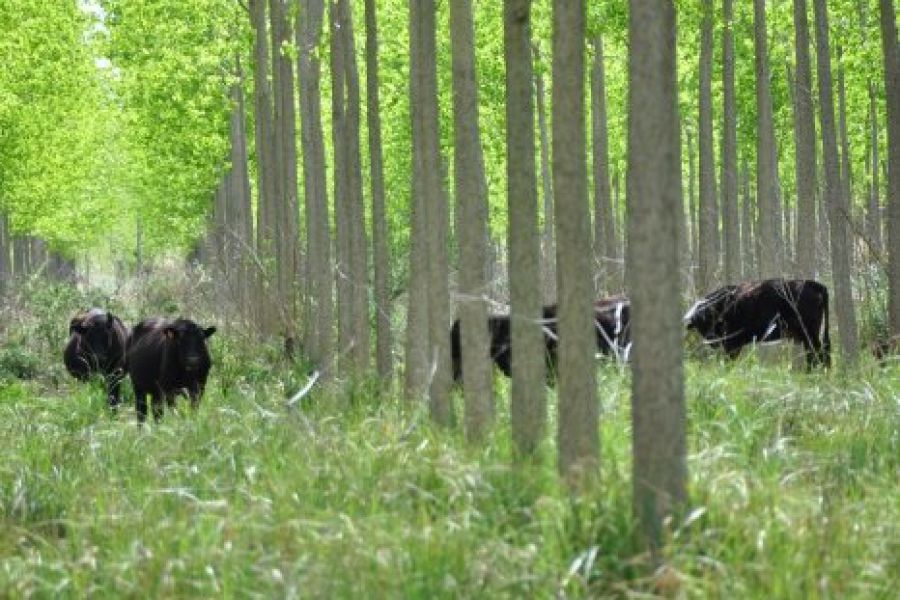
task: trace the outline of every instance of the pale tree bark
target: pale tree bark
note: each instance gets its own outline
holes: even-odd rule
[[[447,243],[448,212],[447,200],[443,182],[443,169],[439,143],[438,110],[438,95],[436,65],[436,12],[434,0],[411,0],[411,26],[416,29],[417,47],[412,51],[419,55],[416,63],[417,69],[412,76],[419,88],[419,115],[421,122],[419,128],[413,130],[414,139],[417,133],[420,139],[414,145],[421,153],[421,187],[427,231],[428,285],[428,358],[431,375],[429,383],[429,405],[432,418],[439,425],[448,426],[453,424],[454,418],[450,396],[450,379],[449,332],[450,324]]]
[[[504,45],[507,98],[506,102],[507,194],[509,219],[508,242],[512,357],[511,410],[512,435],[517,451],[525,457],[534,453],[543,435],[547,420],[544,381],[543,335],[539,322],[541,318],[541,297],[534,283],[539,279],[540,241],[537,218],[537,201],[532,92],[533,75],[531,57],[531,0],[509,0],[504,3]]]
[[[794,14],[796,74],[794,91],[795,165],[797,195],[796,254],[797,275],[806,278],[813,278],[816,273],[816,161],[814,112],[812,90],[809,30],[806,0],[794,0],[793,6]]]
[[[868,201],[866,226],[868,239],[876,258],[881,256],[883,243],[881,220],[880,186],[879,173],[880,169],[879,158],[879,144],[878,113],[877,98],[873,82],[869,81],[870,112],[870,127],[871,145],[870,152],[871,162],[869,167],[871,180]]]
[[[487,327],[486,282],[487,205],[487,185],[478,122],[478,100],[474,48],[474,29],[471,0],[452,0],[450,5],[452,57],[454,135],[454,175],[456,206],[456,228],[460,253],[459,312],[460,316],[464,398],[465,402],[464,420],[466,436],[470,441],[481,442],[486,438],[493,420],[492,376]]]
[[[41,273],[45,266],[46,258],[46,243],[40,238],[33,236],[29,236],[30,250],[29,254],[30,270],[31,274]]]
[[[699,213],[699,235],[698,286],[701,291],[712,289],[717,281],[718,265],[717,239],[718,233],[716,188],[711,85],[712,81],[713,27],[713,11],[712,0],[703,0],[702,5],[701,40],[699,74],[699,170],[700,180]]]
[[[332,86],[332,130],[334,215],[336,246],[335,275],[337,298],[338,344],[338,367],[341,372],[348,372],[353,370],[354,318],[353,314],[354,306],[352,290],[350,191],[348,187],[348,152],[347,148],[344,63],[345,57],[343,50],[339,9],[335,0],[328,0],[328,11],[330,27],[330,62]]]
[[[409,0],[410,56],[410,103],[412,142],[412,167],[410,209],[410,240],[407,321],[405,344],[404,388],[407,399],[418,400],[427,395],[429,380],[429,342],[428,269],[427,244],[428,227],[424,189],[425,153],[422,134],[423,88],[419,75],[421,68],[421,33],[418,24],[419,0]]]
[[[543,75],[541,70],[535,70],[535,91],[538,128],[540,139],[540,162],[543,208],[543,225],[541,263],[542,267],[541,271],[544,293],[544,303],[552,304],[557,301],[556,278],[556,256],[553,213],[554,209],[552,178],[550,163],[550,145],[546,115],[545,88]],[[534,51],[534,58],[536,62],[540,61],[539,49],[535,44]]]
[[[298,15],[297,32],[299,88],[303,158],[308,271],[309,275],[307,325],[310,341],[310,359],[321,369],[332,364],[334,351],[333,318],[333,275],[331,265],[331,237],[325,166],[325,156],[321,102],[321,62],[318,51],[324,17],[324,0],[303,0]],[[321,371],[328,374],[330,370]]]
[[[225,239],[230,241],[230,252],[228,257],[234,270],[232,291],[235,296],[242,320],[247,323],[252,322],[250,293],[252,288],[250,278],[250,270],[253,235],[251,195],[248,167],[248,152],[245,104],[243,92],[244,74],[240,61],[240,57],[236,55],[235,62],[237,80],[231,90],[233,106],[229,124],[231,169],[229,175],[228,211],[231,218]]]
[[[23,278],[29,274],[29,247],[26,237],[19,235],[15,235],[12,240],[13,262],[13,275],[18,279]]]
[[[629,154],[628,177],[628,242],[626,259],[628,283],[632,301],[633,353],[632,399],[634,511],[646,542],[654,553],[663,546],[665,519],[685,504],[687,499],[686,423],[684,393],[681,306],[672,299],[679,298],[678,218],[682,218],[679,124],[676,81],[675,10],[672,0],[631,0],[629,20],[629,75],[628,140]]]
[[[757,202],[759,223],[757,231],[759,254],[759,271],[762,278],[775,277],[782,275],[782,254],[779,243],[781,224],[777,187],[775,142],[769,76],[765,0],[754,0],[754,12],[757,120]]]
[[[275,218],[278,292],[281,316],[281,331],[284,338],[286,354],[291,355],[295,341],[297,299],[295,282],[298,274],[297,238],[299,213],[297,196],[296,121],[294,98],[293,68],[285,46],[290,41],[291,29],[287,18],[285,0],[270,0],[270,19],[272,34],[272,55],[275,141],[276,193]]]
[[[888,145],[887,194],[886,203],[887,209],[888,251],[889,318],[891,335],[900,335],[900,43],[898,39],[896,16],[893,0],[879,0],[881,33],[884,64],[887,113]]]
[[[691,273],[690,280],[696,292],[703,289],[696,271],[699,260],[699,251],[700,251],[698,203],[696,194],[697,186],[697,174],[695,154],[694,138],[691,129],[686,128],[686,138],[688,157],[688,220],[690,224],[688,234],[690,238],[689,249],[689,260],[688,267]]]
[[[278,330],[277,284],[274,276],[275,270],[276,231],[275,227],[276,217],[275,209],[276,195],[275,183],[277,179],[274,150],[273,100],[269,79],[269,58],[266,13],[266,0],[250,0],[251,21],[254,31],[254,81],[255,143],[257,163],[257,186],[258,194],[256,251],[263,269],[258,274],[254,303],[259,307],[259,318],[261,334],[268,336],[275,335]]]
[[[208,261],[206,265],[215,275],[217,292],[223,299],[223,312],[228,312],[234,299],[230,294],[229,286],[231,274],[231,266],[228,261],[226,242],[226,234],[228,219],[227,213],[229,174],[223,172],[214,194],[213,209],[210,226],[206,235],[207,255],[203,260]]]
[[[617,238],[617,255],[622,258],[625,253],[625,232],[626,228],[625,219],[625,210],[622,204],[621,183],[620,170],[617,166],[613,175],[613,206],[614,218],[616,222],[616,230],[623,233]],[[682,218],[681,222],[685,228],[683,231],[685,240],[687,239],[686,228],[686,220]],[[686,255],[688,251],[686,241],[682,249]],[[624,261],[622,263],[622,271],[624,276]],[[624,277],[623,278],[623,290],[624,288]]]
[[[825,186],[824,177],[820,177],[817,183],[817,196],[818,200],[817,209],[818,231],[818,245],[817,255],[825,257],[830,256],[830,232],[828,199],[825,195]],[[830,261],[826,258],[819,262],[819,269],[830,269]],[[819,170],[824,171],[824,162],[818,162]]]
[[[558,430],[557,434],[558,468],[572,486],[593,475],[599,463],[599,408],[595,379],[594,355],[596,346],[593,316],[593,291],[590,255],[585,250],[591,243],[590,216],[587,188],[584,90],[584,48],[585,0],[555,0],[553,6],[553,100],[552,123],[554,189],[556,193],[557,287],[559,294],[559,322]]]
[[[815,23],[820,115],[825,171],[825,195],[828,201],[830,216],[832,269],[833,277],[833,304],[837,316],[842,355],[845,366],[854,367],[858,358],[858,339],[851,284],[848,236],[849,208],[841,189],[835,125],[827,8],[824,0],[814,0]]]
[[[619,268],[615,225],[613,214],[609,170],[609,149],[605,73],[602,36],[596,35],[592,42],[594,53],[590,76],[591,96],[592,163],[594,192],[594,237],[593,241],[594,259],[601,280],[594,282],[598,292],[617,290],[621,288],[621,276]]]
[[[721,181],[722,189],[722,214],[724,241],[724,281],[733,282],[740,278],[742,271],[740,225],[738,202],[737,122],[735,87],[735,58],[733,0],[724,0],[723,5],[724,24],[723,31],[723,110],[722,169]]]
[[[353,358],[354,369],[357,374],[364,374],[370,368],[370,329],[369,308],[368,243],[365,228],[365,212],[363,196],[362,165],[360,150],[360,91],[351,3],[347,0],[338,0],[340,25],[339,30],[344,57],[344,76],[346,84],[345,139],[344,147],[346,164],[345,170],[347,199],[348,199],[350,288],[352,308]]]
[[[372,234],[376,339],[376,367],[378,375],[385,380],[389,380],[393,373],[391,318],[389,232],[385,209],[385,198],[379,86],[378,43],[377,13],[374,0],[365,0],[367,114],[370,179],[372,202]]]
[[[750,187],[749,168],[745,159],[741,168],[740,184],[741,190],[741,236],[742,274],[744,279],[752,279],[757,277],[756,270],[753,229],[755,223]]]

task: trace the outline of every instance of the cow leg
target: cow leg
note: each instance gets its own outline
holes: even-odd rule
[[[161,419],[163,415],[164,409],[164,397],[161,393],[152,394],[152,409],[154,420],[158,423]]]
[[[135,387],[134,391],[135,395],[135,403],[137,419],[139,425],[143,424],[146,420],[147,416],[147,393],[145,390]]]
[[[109,409],[116,410],[121,401],[121,375],[118,373],[112,373],[107,378],[108,402]]]
[[[738,344],[730,343],[726,340],[723,345],[723,349],[726,355],[729,360],[735,360],[739,355],[741,351],[742,346]]]
[[[192,410],[196,411],[198,409],[200,402],[204,389],[200,384],[196,384],[189,388],[189,394],[190,402]]]

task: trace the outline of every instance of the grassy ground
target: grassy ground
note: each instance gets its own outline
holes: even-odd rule
[[[672,569],[662,579],[648,576],[647,557],[634,545],[630,505],[630,435],[627,375],[614,367],[600,367],[603,454],[601,482],[586,497],[570,498],[556,478],[552,434],[535,464],[514,465],[510,455],[507,402],[501,400],[495,437],[482,449],[467,448],[459,433],[432,430],[425,411],[368,382],[329,390],[317,388],[295,409],[286,408],[283,400],[304,383],[303,375],[280,368],[267,351],[217,333],[212,346],[217,362],[200,412],[167,413],[160,425],[137,429],[131,403],[115,416],[105,410],[101,388],[74,384],[55,364],[19,376],[13,367],[29,364],[28,348],[7,345],[0,360],[0,596],[433,598],[438,597],[616,597],[651,594],[744,598],[895,598],[900,578],[900,369],[868,366],[855,376],[792,373],[788,367],[760,366],[752,356],[729,366],[717,359],[691,360],[687,366],[692,509],[682,523],[674,523],[667,551]],[[497,381],[501,399],[506,397],[506,383]]]

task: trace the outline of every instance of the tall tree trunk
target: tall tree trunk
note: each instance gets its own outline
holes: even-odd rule
[[[613,216],[609,171],[609,152],[605,73],[602,36],[598,35],[593,38],[594,53],[590,76],[591,88],[592,159],[594,194],[594,236],[593,245],[595,261],[600,275],[598,290],[611,291],[621,289],[621,277],[618,262],[615,224]]]
[[[629,19],[629,75],[628,140],[629,154],[628,177],[628,252],[626,260],[629,287],[632,299],[633,351],[632,401],[634,509],[645,540],[654,552],[663,546],[663,522],[687,501],[686,424],[682,359],[681,305],[671,300],[679,297],[678,219],[683,218],[676,77],[675,10],[672,0],[631,0]]]
[[[232,291],[236,298],[241,317],[246,322],[251,322],[253,317],[249,313],[251,303],[249,298],[251,287],[248,267],[250,263],[249,251],[252,247],[253,234],[251,196],[248,168],[248,156],[243,83],[244,75],[240,62],[240,57],[236,56],[235,64],[237,79],[231,90],[233,106],[229,124],[230,138],[230,176],[231,184],[228,196],[230,203],[228,209],[231,219],[225,238],[230,241],[231,250],[227,258],[235,271]]]
[[[392,377],[393,369],[391,321],[389,232],[386,218],[380,109],[378,62],[378,33],[375,0],[365,0],[367,115],[371,192],[372,196],[372,233],[374,280],[374,295],[376,315],[376,365],[378,376],[387,381]]]
[[[411,400],[418,400],[428,392],[430,358],[428,288],[428,236],[427,205],[424,195],[425,150],[422,131],[423,87],[420,77],[422,58],[419,21],[420,4],[418,0],[409,0],[410,54],[410,102],[412,145],[412,173],[410,207],[411,214],[407,319],[405,354],[404,384],[406,397]]]
[[[887,205],[888,214],[888,262],[889,314],[890,330],[893,335],[900,335],[900,43],[898,37],[895,8],[893,0],[879,0],[882,43],[884,62],[888,133]]]
[[[297,301],[295,284],[298,274],[298,246],[299,214],[297,192],[296,127],[294,96],[293,68],[285,47],[290,41],[290,25],[287,18],[285,0],[270,0],[270,15],[273,43],[272,49],[274,104],[274,119],[276,150],[276,170],[278,177],[276,184],[276,237],[278,284],[281,312],[281,326],[287,353],[291,354],[295,339]]]
[[[741,237],[745,279],[755,279],[759,277],[757,266],[757,260],[755,227],[758,222],[755,218],[755,212],[753,198],[751,192],[751,187],[749,167],[745,158],[742,167],[742,228]]]
[[[697,185],[697,175],[693,135],[689,127],[686,131],[688,159],[688,219],[690,223],[689,235],[690,239],[690,247],[688,268],[691,274],[690,280],[695,291],[706,291],[699,278],[696,270],[699,260],[700,247],[698,204],[696,193]]]
[[[882,251],[883,240],[881,233],[881,209],[879,172],[880,168],[879,159],[879,147],[878,112],[877,99],[874,84],[869,81],[870,115],[871,154],[870,173],[871,181],[868,202],[866,228],[868,238],[875,256],[873,258],[879,257]]]
[[[723,5],[724,18],[723,39],[723,74],[724,94],[723,107],[722,172],[721,178],[722,192],[722,208],[724,236],[724,278],[726,282],[735,282],[741,277],[742,269],[738,201],[737,125],[737,118],[735,88],[735,58],[733,0],[724,0]]]
[[[794,93],[795,163],[797,197],[796,252],[797,276],[811,278],[816,275],[816,161],[814,112],[812,92],[807,5],[806,0],[793,0],[795,36],[796,75]]]
[[[310,342],[310,357],[320,369],[332,364],[334,349],[333,324],[333,275],[331,265],[331,239],[326,177],[324,139],[321,118],[321,64],[318,51],[324,17],[324,0],[302,0],[301,9],[297,18],[299,91],[303,156],[306,228],[307,238],[307,262],[309,274],[307,325]]]
[[[573,485],[596,469],[599,458],[599,406],[596,393],[594,357],[596,345],[593,316],[593,292],[590,256],[583,250],[591,246],[590,215],[587,190],[584,89],[584,40],[585,12],[584,0],[555,0],[553,6],[553,103],[552,124],[554,188],[556,192],[557,268],[557,288],[559,292],[559,322],[558,434],[557,439],[559,470]]]
[[[460,272],[460,312],[463,377],[463,386],[465,401],[464,423],[467,439],[479,442],[486,438],[493,420],[492,377],[487,325],[486,286],[487,198],[487,187],[478,121],[478,100],[474,50],[474,29],[471,0],[452,0],[450,4],[451,24],[454,132],[454,175]]]
[[[328,0],[330,31],[330,59],[332,86],[332,126],[334,211],[336,246],[335,274],[337,295],[339,368],[344,372],[352,370],[353,363],[354,325],[352,291],[350,191],[348,187],[348,156],[346,127],[345,82],[345,55],[343,48],[341,26],[337,0]]]
[[[827,8],[824,0],[814,0],[816,31],[817,65],[821,127],[825,168],[825,192],[830,212],[832,268],[833,272],[834,306],[837,317],[843,358],[847,366],[854,367],[858,357],[858,345],[857,328],[852,295],[849,258],[848,229],[849,208],[841,189],[835,126]]]
[[[699,89],[699,169],[700,173],[698,282],[700,290],[708,290],[713,288],[717,280],[718,264],[717,240],[718,236],[717,207],[713,132],[712,93],[713,13],[712,0],[703,0],[702,7]]]
[[[12,239],[13,263],[13,274],[16,279],[21,279],[25,277],[29,274],[28,269],[28,252],[29,250],[27,240],[24,236],[16,235]]]
[[[549,305],[557,302],[556,279],[556,256],[553,213],[554,209],[552,179],[550,163],[550,145],[546,115],[545,88],[542,70],[534,70],[536,105],[540,143],[540,161],[543,207],[543,228],[541,262],[542,267],[541,272],[544,291],[544,302]],[[538,47],[534,46],[534,60],[539,62],[540,58]]]
[[[782,254],[780,246],[781,213],[777,190],[776,155],[769,76],[765,0],[754,0],[754,12],[757,118],[757,200],[759,224],[757,234],[760,252],[759,261],[759,271],[762,278],[775,277],[782,275]]]
[[[346,168],[344,174],[347,179],[346,188],[348,202],[349,240],[350,291],[351,295],[354,369],[357,374],[364,374],[370,367],[370,329],[369,308],[368,243],[366,234],[360,147],[360,92],[352,12],[349,0],[338,0],[340,11],[340,25],[339,30],[344,56],[344,76],[346,84],[345,137]]]
[[[450,385],[448,264],[447,257],[447,201],[442,179],[444,171],[439,147],[438,98],[436,63],[435,0],[411,0],[411,25],[415,31],[417,45],[413,51],[418,57],[415,63],[416,69],[412,77],[419,90],[419,127],[413,129],[413,145],[421,155],[415,158],[421,167],[421,193],[423,200],[427,236],[426,243],[428,263],[427,287],[428,305],[428,357],[431,374],[429,389],[430,412],[433,419],[439,425],[450,426],[454,418],[449,392]]]
[[[259,274],[255,304],[260,307],[260,329],[265,336],[276,335],[278,327],[278,315],[276,290],[277,284],[274,278],[274,266],[276,233],[275,226],[276,218],[275,211],[276,193],[275,184],[277,177],[275,166],[273,108],[272,95],[268,77],[269,59],[266,19],[266,0],[250,0],[250,12],[254,35],[254,82],[255,140],[257,163],[257,185],[258,195],[256,248],[261,268]]]
[[[507,195],[509,216],[508,239],[511,328],[511,346],[516,349],[512,356],[511,411],[512,434],[517,451],[526,456],[535,452],[543,434],[547,419],[544,381],[543,333],[539,324],[541,317],[541,298],[534,283],[539,277],[539,233],[537,219],[537,197],[533,124],[531,42],[531,0],[509,0],[504,3],[504,43],[507,99],[506,104]]]

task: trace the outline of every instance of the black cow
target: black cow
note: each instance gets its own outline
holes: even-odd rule
[[[625,359],[630,348],[630,304],[627,298],[619,296],[595,301],[594,309],[598,351],[607,354],[612,354]],[[490,341],[489,351],[491,360],[507,377],[511,377],[511,332],[509,315],[488,315],[488,326]],[[544,335],[545,354],[548,379],[556,372],[558,346],[557,323],[557,304],[543,306],[541,325]],[[451,329],[451,356],[454,382],[460,382],[462,378],[462,352],[459,319],[456,319]]]
[[[69,327],[69,339],[63,353],[63,358],[67,371],[78,380],[85,381],[95,374],[102,375],[106,383],[108,405],[114,409],[120,402],[120,382],[124,376],[126,347],[128,335],[127,329],[119,318],[111,313],[98,308],[93,308],[78,314],[71,319]]]
[[[708,294],[694,305],[683,318],[688,329],[697,331],[708,343],[723,349],[729,358],[736,358],[743,346],[751,343],[789,339],[805,347],[808,368],[818,365],[829,367],[831,363],[828,310],[828,290],[823,284],[812,280],[771,279],[725,286]]]
[[[511,335],[510,316],[506,314],[488,315],[489,347],[489,354],[492,361],[507,377],[511,377]],[[462,357],[460,320],[456,318],[451,328],[451,353],[453,380],[459,383],[462,379]],[[544,339],[547,352],[547,366],[553,365],[556,344],[555,323],[552,330],[549,326],[551,320],[555,320],[555,307],[544,307],[543,316]]]
[[[152,409],[155,420],[159,420],[163,413],[163,400],[173,409],[175,404],[175,395],[186,392],[190,399],[192,408],[197,408],[204,390],[211,364],[206,340],[216,331],[215,327],[202,328],[191,320],[179,318],[173,321],[160,318],[150,318],[142,321],[134,327],[128,344],[127,367],[134,389],[138,423],[145,422],[147,414],[147,394],[151,396],[153,404]]]

